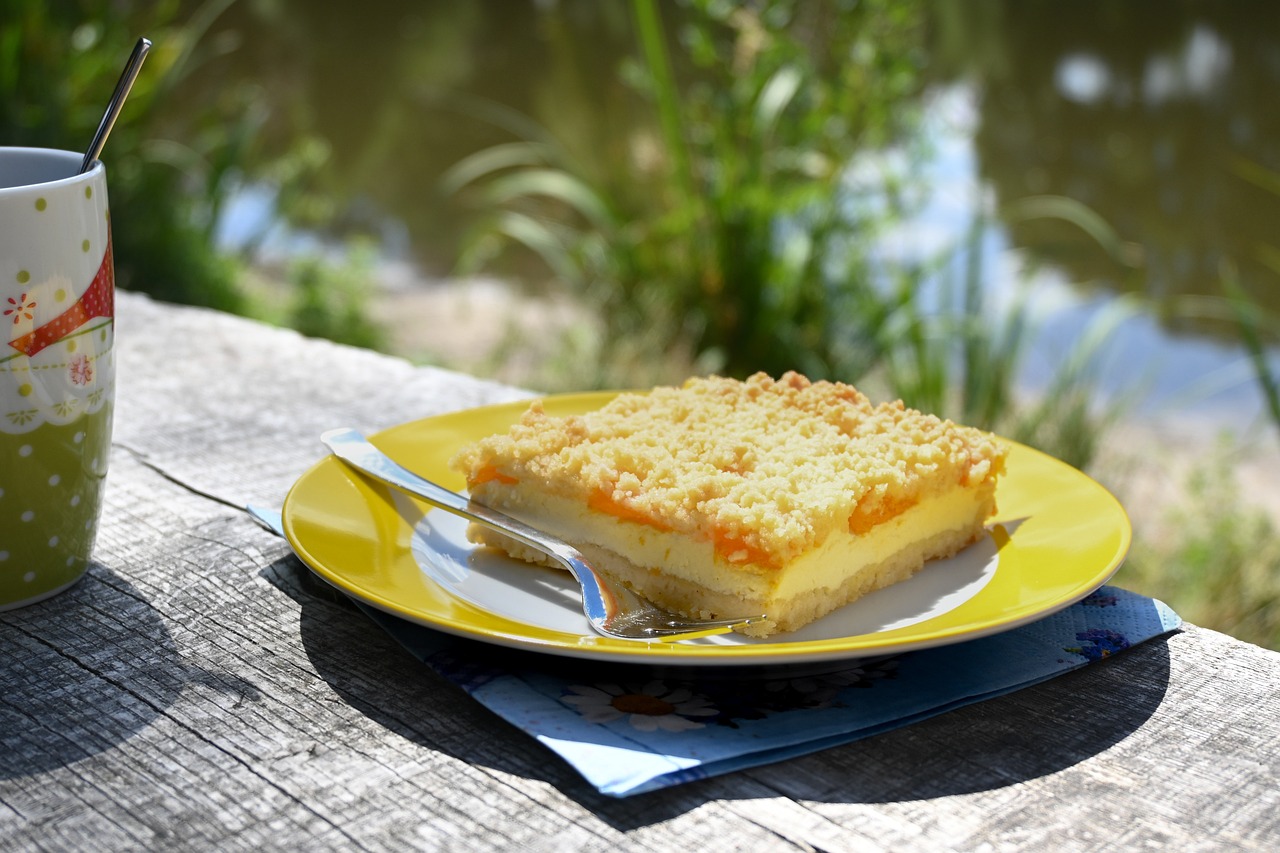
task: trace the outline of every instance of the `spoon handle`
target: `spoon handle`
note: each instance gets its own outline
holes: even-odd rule
[[[79,174],[89,170],[101,152],[108,136],[118,116],[151,46],[150,39],[139,38],[124,68],[105,113],[81,164]]]

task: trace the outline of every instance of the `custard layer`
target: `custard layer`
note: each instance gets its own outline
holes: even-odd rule
[[[567,499],[510,485],[495,490],[477,489],[479,500],[576,545],[599,569],[621,580],[646,598],[687,615],[716,619],[764,613],[770,618],[746,630],[759,637],[798,627],[870,592],[909,578],[930,559],[951,556],[981,534],[984,522],[994,509],[994,482],[975,487],[960,487],[924,500],[863,533],[839,531],[781,568],[730,564],[717,554],[713,542],[661,530],[595,511]],[[474,541],[501,548],[517,558],[550,565],[543,555],[484,528],[473,527],[469,533]]]

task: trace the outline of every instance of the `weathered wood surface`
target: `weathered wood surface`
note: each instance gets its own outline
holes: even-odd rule
[[[249,501],[277,505],[296,476],[323,453],[315,436],[338,424],[372,430],[429,414],[522,395],[516,390],[333,345],[216,313],[164,306],[124,293],[118,302],[119,402],[104,524],[91,574],[73,590],[44,604],[0,615],[0,847],[6,850],[253,849],[829,850],[1178,849],[1280,850],[1280,655],[1195,627],[1048,683],[849,746],[621,802],[598,796],[556,758],[411,659],[357,611],[310,579],[283,542],[254,525],[239,508]]]

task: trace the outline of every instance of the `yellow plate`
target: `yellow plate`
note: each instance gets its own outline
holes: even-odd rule
[[[990,535],[950,560],[933,561],[912,579],[866,597],[798,631],[761,641],[733,635],[676,643],[625,641],[596,635],[581,614],[576,587],[566,573],[531,566],[469,546],[460,519],[367,481],[330,456],[305,473],[292,488],[282,509],[285,534],[299,557],[322,578],[363,602],[400,617],[453,634],[520,649],[572,657],[670,665],[788,664],[876,656],[953,643],[1008,630],[1069,606],[1105,583],[1120,566],[1132,539],[1128,516],[1109,491],[1079,471],[1030,447],[1014,444],[997,495],[1000,514],[989,527]],[[446,467],[449,459],[464,443],[507,429],[528,406],[525,401],[462,411],[404,424],[375,435],[371,440],[403,465],[451,489],[464,490],[463,478]],[[552,396],[543,401],[550,414],[565,415],[600,408],[613,393]]]

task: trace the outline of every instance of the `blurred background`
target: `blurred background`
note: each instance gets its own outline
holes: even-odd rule
[[[118,285],[163,299],[245,314],[300,331],[550,392],[679,381],[692,373],[801,372],[838,380],[1028,442],[1083,468],[1117,492],[1135,520],[1136,546],[1116,582],[1166,600],[1191,621],[1280,649],[1280,265],[1280,7],[1269,0],[1082,2],[1043,0],[416,0],[203,0],[7,0],[0,14],[0,123],[4,144],[85,148],[135,38],[145,34],[156,44],[104,154],[109,173]]]

